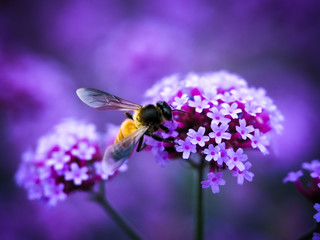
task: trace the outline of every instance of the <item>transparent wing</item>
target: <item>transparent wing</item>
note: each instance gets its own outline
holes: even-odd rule
[[[114,144],[108,147],[105,151],[102,164],[103,169],[106,173],[111,174],[117,169],[126,161],[133,151],[138,143],[140,139],[145,133],[148,129],[148,127],[141,127],[117,143]]]
[[[89,106],[95,108],[99,110],[137,110],[141,108],[141,105],[136,104],[126,100],[120,98],[114,95],[96,89],[90,88],[79,88],[76,92],[79,98],[85,103]]]

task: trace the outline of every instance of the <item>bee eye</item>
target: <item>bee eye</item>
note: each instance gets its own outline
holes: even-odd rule
[[[158,103],[157,101],[157,106],[161,109],[163,116],[166,120],[172,120],[172,112],[171,108],[167,103],[163,101],[159,101]]]

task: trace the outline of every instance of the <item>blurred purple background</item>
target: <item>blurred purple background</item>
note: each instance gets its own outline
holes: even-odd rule
[[[41,202],[27,200],[25,191],[15,186],[14,177],[23,151],[35,145],[37,139],[48,131],[63,118],[72,117],[83,119],[96,124],[101,132],[105,130],[106,122],[120,124],[124,118],[122,113],[99,112],[89,108],[77,99],[74,91],[80,87],[95,87],[136,102],[142,102],[145,90],[162,77],[174,73],[213,71],[225,69],[243,76],[252,86],[265,88],[285,117],[284,133],[274,139],[272,153],[266,157],[254,152],[250,156],[255,177],[253,182],[240,187],[232,177],[227,177],[227,185],[221,188],[221,193],[213,195],[210,190],[205,191],[206,218],[205,233],[207,239],[294,239],[310,229],[315,221],[312,217],[315,213],[312,205],[298,193],[293,184],[283,184],[282,180],[289,171],[300,169],[303,162],[319,158],[319,131],[320,25],[320,1],[283,0],[239,1],[180,0],[176,1],[119,0],[25,1],[5,0],[0,2],[0,119],[1,123],[0,214],[0,239],[127,239],[99,206],[89,200],[87,193],[76,193],[53,209],[49,209]],[[107,195],[116,208],[148,239],[193,239],[194,177],[192,172],[179,162],[174,162],[161,169],[149,152],[134,154],[129,164],[129,170],[107,183]]]

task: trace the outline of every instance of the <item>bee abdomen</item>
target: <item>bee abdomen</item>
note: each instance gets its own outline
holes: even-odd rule
[[[126,119],[121,125],[119,132],[115,140],[115,144],[116,143],[120,141],[127,136],[133,132],[137,130],[137,127],[133,120],[129,119]]]

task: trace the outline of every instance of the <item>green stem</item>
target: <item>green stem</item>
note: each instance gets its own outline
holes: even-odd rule
[[[203,194],[201,182],[203,177],[203,173],[204,163],[203,159],[201,159],[200,163],[197,169],[197,174],[198,176],[196,186],[197,184],[197,198],[196,202],[197,206],[196,211],[196,216],[195,229],[196,227],[195,235],[195,239],[198,240],[202,240],[203,238],[204,223],[203,218]]]
[[[105,187],[104,182],[101,181],[100,185],[99,186],[99,192],[95,194],[94,200],[102,206],[103,208],[117,225],[132,239],[136,240],[140,240],[142,239],[136,231],[124,220],[110,204],[107,200],[105,196]]]

